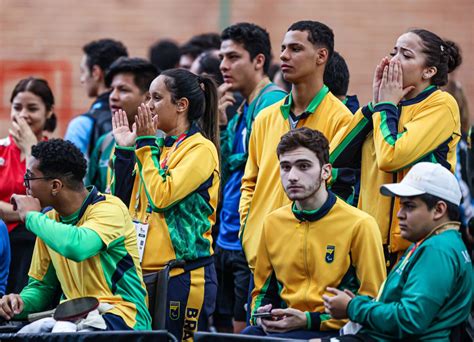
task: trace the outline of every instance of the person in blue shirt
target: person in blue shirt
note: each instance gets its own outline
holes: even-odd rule
[[[110,132],[112,128],[111,119],[111,114],[109,106],[109,98],[110,92],[105,83],[105,74],[110,65],[117,59],[123,56],[128,57],[128,53],[126,48],[121,42],[110,39],[103,39],[87,43],[83,48],[84,54],[81,61],[80,68],[80,80],[85,89],[88,96],[95,99],[88,112],[81,114],[70,121],[64,138],[74,143],[85,156],[88,160],[99,137],[106,133]]]
[[[239,208],[241,180],[247,159],[247,151],[250,133],[254,119],[262,109],[282,99],[287,93],[271,82],[267,75],[271,59],[271,45],[268,33],[261,27],[248,23],[239,23],[226,28],[221,35],[222,42],[219,54],[221,60],[220,69],[225,83],[220,86],[219,119],[221,130],[221,153],[222,167],[221,174],[222,194],[219,232],[216,243],[215,259],[219,285],[214,323],[218,330],[240,332],[246,325],[246,314],[244,306],[248,299],[250,272],[238,236],[240,225]],[[233,92],[239,92],[244,99],[235,116],[227,123],[226,109],[236,102]]]
[[[0,218],[0,297],[4,295],[5,293],[8,278],[10,262],[10,247],[7,227],[4,222]]]

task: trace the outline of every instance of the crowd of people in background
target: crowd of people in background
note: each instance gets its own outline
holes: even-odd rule
[[[252,23],[233,24],[219,33],[198,34],[180,46],[166,38],[149,47],[149,59],[130,57],[124,44],[114,39],[101,39],[85,44],[80,65],[80,82],[93,102],[88,111],[75,117],[68,124],[64,139],[48,139],[62,113],[55,113],[55,98],[47,82],[33,76],[20,80],[11,93],[11,126],[8,137],[0,140],[0,298],[0,318],[25,319],[29,314],[54,308],[61,301],[91,296],[100,301],[101,330],[151,330],[158,301],[166,306],[165,328],[179,340],[190,341],[197,330],[289,338],[354,341],[421,340],[452,341],[461,337],[472,307],[473,277],[471,259],[474,236],[474,154],[471,143],[474,134],[469,122],[468,101],[459,83],[448,75],[462,63],[460,47],[423,28],[403,32],[395,42],[386,42],[388,54],[374,68],[371,102],[360,104],[356,95],[348,95],[350,72],[343,56],[335,50],[334,30],[321,22],[306,20],[293,23],[282,38],[280,51],[272,50],[268,31]],[[155,287],[159,271],[169,268],[170,276],[164,296]],[[272,56],[279,56],[280,63],[272,64]]]

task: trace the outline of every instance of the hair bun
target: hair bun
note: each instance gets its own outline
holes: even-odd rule
[[[462,63],[462,59],[461,52],[459,46],[454,42],[449,40],[445,40],[444,43],[445,53],[447,54],[448,60],[448,71],[449,73],[453,71]]]

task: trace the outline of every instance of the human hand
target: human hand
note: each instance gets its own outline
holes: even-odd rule
[[[272,304],[268,304],[257,308],[257,313],[261,313],[270,312],[272,308]],[[256,321],[256,323],[258,326],[262,326],[265,331],[265,329],[262,325],[263,319],[259,318],[257,318]]]
[[[127,146],[129,147],[134,145],[137,136],[136,133],[136,124],[133,125],[133,129],[131,131],[128,122],[126,111],[120,109],[114,113],[113,112],[112,119],[113,135],[117,145],[122,146]]]
[[[347,318],[347,308],[349,303],[356,295],[349,290],[345,289],[347,290],[342,291],[335,288],[328,287],[325,289],[329,292],[334,294],[336,296],[332,296],[324,295],[322,297],[324,301],[325,312],[330,314],[332,318],[338,319],[342,319]]]
[[[136,132],[137,136],[155,136],[156,134],[157,127],[156,123],[156,119],[152,117],[152,114],[148,106],[143,103],[138,107],[138,114],[135,118],[136,128]]]
[[[380,85],[378,102],[390,102],[396,105],[411,91],[416,87],[410,86],[403,88],[403,74],[402,67],[400,61],[396,60],[392,60],[389,64],[384,67],[383,72],[382,79]]]
[[[36,198],[31,196],[23,195],[13,194],[10,199],[11,204],[13,205],[13,209],[18,213],[21,221],[25,223],[26,216],[28,212],[33,211],[40,212],[41,208],[40,201]]]
[[[12,128],[9,129],[9,133],[12,137],[15,143],[19,148],[24,156],[27,157],[31,155],[31,148],[38,143],[37,137],[36,137],[31,128],[23,117],[14,117],[12,124]]]
[[[301,329],[305,329],[307,325],[307,318],[305,313],[299,310],[291,308],[285,309],[275,309],[271,311],[273,319],[269,320],[262,320],[262,326],[265,331],[272,332],[282,333],[287,332],[293,330]]]
[[[374,105],[379,102],[379,92],[381,81],[382,81],[383,73],[385,66],[389,65],[389,59],[388,57],[384,57],[377,66],[374,73],[373,84],[373,97],[372,101],[373,105]]]
[[[235,104],[235,98],[233,94],[230,90],[233,84],[229,83],[222,83],[224,84],[220,85],[218,89],[219,99],[218,107],[219,111],[219,125],[227,125],[228,121],[226,111],[228,107]]]
[[[15,315],[19,314],[23,311],[24,307],[24,303],[20,295],[16,294],[9,294],[3,296],[0,300],[0,316],[6,320],[11,320]]]

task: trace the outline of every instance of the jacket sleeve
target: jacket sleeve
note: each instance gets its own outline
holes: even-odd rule
[[[349,318],[353,321],[376,331],[382,331],[396,339],[402,339],[407,335],[418,335],[423,333],[428,327],[443,304],[449,299],[448,297],[452,290],[453,279],[455,278],[454,261],[446,252],[435,248],[431,248],[418,251],[416,259],[409,262],[413,265],[409,270],[408,266],[403,272],[409,272],[405,285],[400,296],[400,300],[389,303],[377,302],[366,296],[358,296],[351,300],[347,309]],[[436,273],[432,270],[436,264]]]
[[[258,117],[254,124],[250,137],[248,151],[248,157],[243,177],[242,176],[241,196],[239,204],[240,220],[241,226],[239,235],[241,235],[245,226],[256,185],[259,168],[258,161],[259,157],[258,155],[257,136],[259,128],[259,122]]]
[[[156,143],[156,139],[148,137],[137,138],[137,145],[136,154],[139,172],[139,175],[143,183],[144,189],[150,205],[155,212],[159,212],[165,210],[181,200],[196,190],[213,175],[214,170],[218,167],[210,149],[206,145],[200,144],[190,147],[184,158],[182,158],[176,166],[165,171],[160,165],[160,149]]]
[[[76,262],[80,262],[89,258],[99,253],[102,249],[105,246],[100,237],[94,230],[84,227],[79,227],[63,223],[50,219],[47,215],[37,212],[29,212],[26,217],[26,228],[40,238],[49,247],[61,255]]]
[[[264,225],[258,249],[254,278],[255,287],[252,293],[252,297],[251,314],[256,313],[258,308],[272,303],[272,308],[279,308],[281,305],[281,299],[279,295],[279,287],[276,275],[271,264],[265,242],[265,222]],[[251,323],[255,326],[256,320],[251,316]]]
[[[414,114],[413,119],[403,126],[403,132],[398,133],[399,117],[397,107],[391,103],[379,103],[374,108],[373,122],[374,128],[374,140],[377,162],[380,169],[387,172],[393,172],[410,166],[430,153],[434,151],[437,147],[451,138],[453,132],[459,131],[459,121],[454,118],[459,116],[459,110],[455,107],[448,105],[445,101],[433,100],[425,105],[419,112]]]
[[[356,168],[360,168],[362,146],[367,136],[373,129],[372,119],[373,109],[370,103],[368,105],[363,107],[358,110],[347,125],[338,131],[334,137],[330,142],[330,162],[334,168],[345,168],[349,167]]]
[[[20,294],[21,297],[24,303],[24,310],[18,315],[14,317],[17,319],[25,319],[28,314],[46,310],[51,305],[51,301],[60,285],[53,265],[49,254],[43,241],[37,238],[32,258],[32,261],[29,272],[29,280],[27,286],[24,287]]]
[[[379,291],[381,285],[386,277],[386,268],[384,255],[382,245],[383,245],[380,230],[375,220],[371,217],[366,217],[361,219],[359,225],[352,238],[351,253],[352,263],[355,268],[358,281],[361,284],[358,290],[358,294],[376,297]]]
[[[134,171],[135,163],[135,149],[132,147],[123,147],[116,145],[113,161],[113,174],[111,182],[111,193],[121,199],[128,208],[129,205],[135,177]]]

